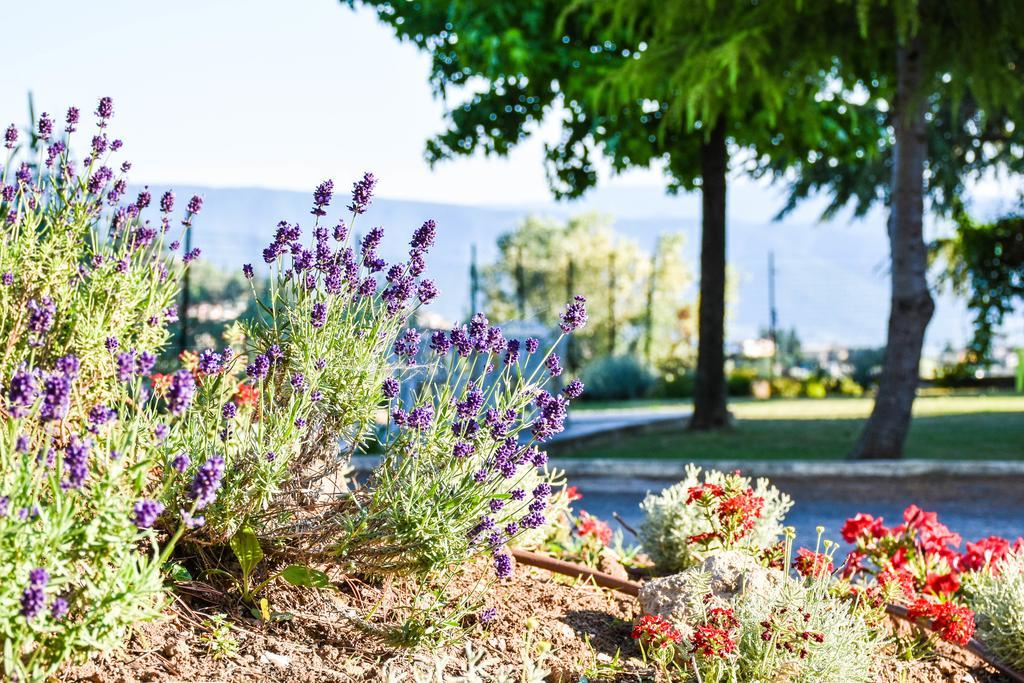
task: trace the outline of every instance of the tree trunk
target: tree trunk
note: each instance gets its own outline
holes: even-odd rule
[[[920,94],[922,50],[920,38],[914,38],[898,50],[897,92],[894,107],[895,142],[893,156],[892,192],[889,231],[891,258],[891,303],[883,371],[873,411],[851,455],[858,459],[901,457],[911,418],[912,407],[919,381],[919,366],[925,331],[934,311],[934,304],[927,281],[927,251],[923,234],[924,184],[923,174],[928,152],[925,117],[925,98]]]
[[[700,272],[698,357],[694,396],[694,411],[689,423],[690,430],[710,430],[728,426],[730,419],[726,401],[726,383],[724,369],[724,340],[726,269],[726,177],[728,157],[724,119],[720,118],[701,147],[702,207],[701,267]]]

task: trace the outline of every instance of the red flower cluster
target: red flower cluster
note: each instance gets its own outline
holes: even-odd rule
[[[659,615],[644,615],[634,626],[632,632],[632,638],[638,640],[647,645],[651,645],[659,649],[669,647],[681,641],[682,637],[678,630],[667,620]]]
[[[692,544],[707,545],[717,540],[727,549],[750,532],[763,513],[764,501],[762,497],[755,495],[752,488],[743,486],[743,478],[737,472],[727,475],[724,485],[706,482],[688,489],[687,505],[696,504],[702,509],[713,530],[689,536],[688,542]]]
[[[708,611],[705,623],[696,627],[692,642],[692,652],[700,654],[705,657],[717,657],[724,658],[737,650],[737,644],[735,638],[735,631],[739,626],[739,622],[731,608],[713,608]]]
[[[967,571],[977,571],[989,567],[994,573],[998,573],[998,565],[1012,549],[1018,550],[1024,547],[1024,538],[1019,537],[1013,545],[1006,539],[995,536],[991,536],[973,543],[966,543],[966,552],[960,556],[960,569]]]
[[[576,531],[578,536],[583,537],[589,536],[597,540],[603,545],[608,545],[611,543],[613,534],[612,529],[603,521],[591,515],[584,510],[580,510]]]
[[[964,647],[970,640],[975,630],[974,612],[967,607],[948,602],[936,602],[924,597],[918,597],[908,608],[908,617],[916,620],[920,619],[931,620],[932,627],[943,639]]]
[[[793,566],[800,575],[806,577],[816,577],[831,574],[834,570],[834,566],[831,559],[828,555],[811,551],[805,548],[802,548],[798,550]]]
[[[770,618],[759,623],[762,628],[761,639],[766,642],[774,642],[775,649],[797,654],[801,659],[806,658],[809,654],[807,647],[810,642],[823,643],[825,638],[823,633],[807,630],[803,627],[811,618],[810,613],[805,611],[791,611],[785,607],[772,614]]]
[[[259,401],[259,391],[253,387],[244,383],[240,383],[237,388],[233,398],[234,402],[239,406],[256,406]]]

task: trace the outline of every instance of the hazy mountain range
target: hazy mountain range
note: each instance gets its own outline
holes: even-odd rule
[[[768,323],[767,261],[770,250],[775,253],[777,301],[780,327],[795,327],[806,345],[844,344],[852,347],[884,344],[888,304],[887,242],[883,215],[877,212],[862,220],[817,222],[813,206],[777,223],[771,220],[777,206],[767,206],[765,189],[750,188],[731,193],[729,214],[728,261],[740,279],[738,300],[732,308],[727,335],[734,341],[754,336]],[[357,234],[378,225],[385,227],[384,258],[396,258],[406,251],[410,233],[428,217],[438,222],[438,242],[427,263],[443,294],[432,309],[451,319],[464,317],[469,307],[469,266],[471,245],[476,245],[479,263],[488,263],[496,257],[496,238],[529,213],[563,216],[594,209],[617,217],[617,227],[650,249],[661,232],[682,232],[687,236],[686,249],[695,273],[699,240],[699,201],[692,196],[672,199],[654,188],[606,188],[572,204],[545,204],[516,207],[482,207],[379,198],[356,226]],[[179,199],[197,191],[206,198],[201,219],[196,221],[194,244],[202,248],[204,258],[226,268],[240,268],[243,263],[261,264],[261,252],[279,220],[286,219],[309,227],[312,222],[309,193],[251,188],[178,187],[174,188]],[[970,319],[961,302],[943,294],[928,333],[928,350],[935,352],[947,342],[961,343],[970,335]]]

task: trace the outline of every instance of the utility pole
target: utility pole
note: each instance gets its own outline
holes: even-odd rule
[[[609,333],[609,355],[614,357],[616,342],[615,294],[616,285],[615,258],[614,249],[609,255],[609,278],[608,301]]]
[[[776,272],[774,256],[774,251],[769,251],[768,258],[768,284],[769,306],[769,335],[773,345],[773,350],[770,365],[769,375],[770,379],[774,379],[775,367],[778,356],[778,345],[777,314],[775,294],[775,286]]]
[[[525,305],[525,299],[526,295],[525,288],[525,275],[522,260],[522,246],[518,245],[516,251],[516,263],[515,268],[516,290],[518,316],[520,320],[526,320]]]
[[[179,354],[184,352],[188,349],[189,333],[189,310],[191,302],[190,279],[191,267],[187,267],[184,271],[182,279],[182,294],[181,309],[179,315],[180,326],[179,349]],[[186,254],[190,253],[192,248],[192,231],[191,226],[187,226],[185,230],[184,240],[185,244],[183,253]]]
[[[478,299],[479,289],[477,259],[477,251],[475,243],[471,243],[471,257],[469,273],[470,279],[470,316],[474,315],[478,310]]]
[[[651,258],[651,270],[647,295],[646,308],[646,332],[644,352],[647,363],[650,365],[652,361],[653,314],[655,292],[657,271],[657,248]]]

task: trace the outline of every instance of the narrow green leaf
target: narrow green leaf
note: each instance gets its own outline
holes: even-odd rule
[[[330,586],[330,582],[327,575],[324,572],[300,565],[290,565],[282,572],[281,576],[290,583],[297,586],[301,586],[321,588],[325,588]]]

